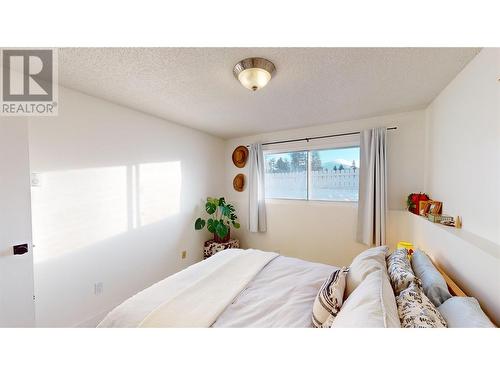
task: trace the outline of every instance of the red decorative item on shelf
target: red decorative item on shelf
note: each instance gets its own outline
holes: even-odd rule
[[[423,193],[410,193],[407,199],[407,206],[409,211],[417,215],[419,214],[419,202],[422,201],[427,201],[429,200],[429,196],[427,194]]]

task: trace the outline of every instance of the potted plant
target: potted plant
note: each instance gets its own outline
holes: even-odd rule
[[[208,197],[205,204],[205,211],[210,216],[206,221],[201,218],[197,218],[195,222],[195,230],[202,230],[206,225],[209,232],[214,234],[214,241],[218,243],[228,242],[230,238],[230,228],[231,224],[236,229],[240,228],[240,224],[236,221],[237,217],[234,206],[231,204],[226,202],[224,197],[218,198],[214,198]]]

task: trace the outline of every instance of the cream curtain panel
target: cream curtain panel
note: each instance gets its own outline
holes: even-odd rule
[[[360,131],[360,165],[359,190],[357,237],[358,241],[368,245],[374,245],[378,246],[386,243],[387,192],[387,187],[386,128],[378,128]]]
[[[261,144],[252,144],[249,148],[249,218],[248,223],[250,232],[266,232],[267,228],[266,219],[265,194],[265,163]]]

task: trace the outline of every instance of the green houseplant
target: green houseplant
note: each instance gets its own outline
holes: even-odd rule
[[[219,243],[226,242],[230,239],[230,228],[231,224],[236,229],[240,228],[240,224],[236,221],[237,217],[234,206],[231,204],[226,202],[224,197],[218,198],[214,198],[208,197],[205,204],[205,211],[210,217],[206,220],[198,217],[195,222],[195,230],[202,230],[206,225],[209,232],[214,234],[214,241]]]

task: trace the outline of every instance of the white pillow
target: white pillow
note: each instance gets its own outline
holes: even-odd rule
[[[346,285],[345,298],[347,298],[366,277],[371,273],[380,269],[385,271],[387,269],[385,257],[388,250],[387,245],[373,248],[364,251],[354,258],[349,268],[349,272],[347,276]]]
[[[438,308],[439,311],[446,321],[449,328],[495,328],[495,326],[483,312],[477,300],[472,297],[451,297],[441,304]]]
[[[332,328],[400,328],[400,322],[394,295],[392,288],[385,270],[378,270],[369,274],[344,302],[339,312],[332,323]]]

